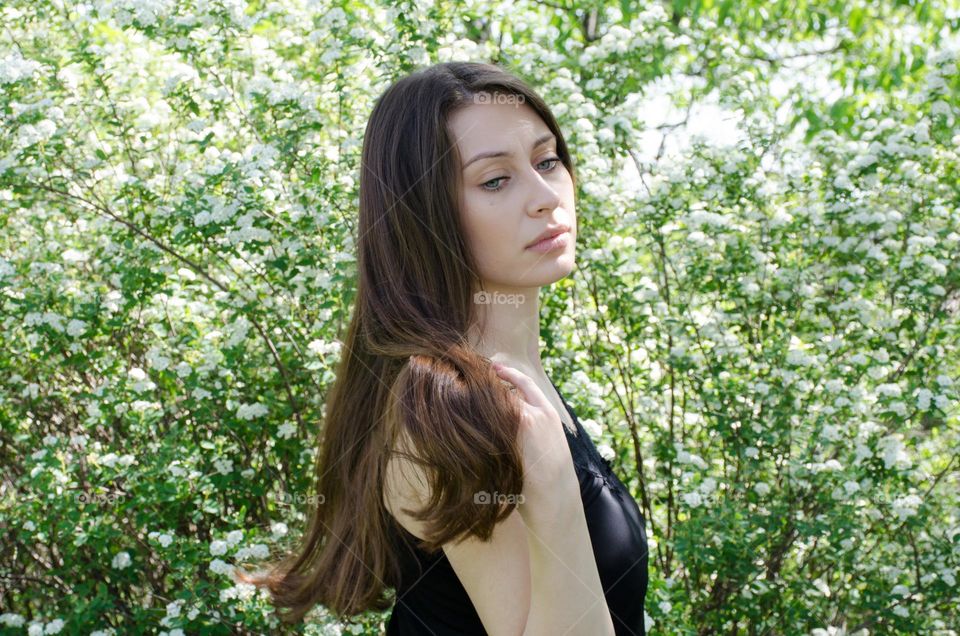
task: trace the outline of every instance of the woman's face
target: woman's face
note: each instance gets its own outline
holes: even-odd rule
[[[455,112],[448,125],[460,157],[462,182],[460,209],[467,242],[480,270],[477,274],[486,290],[513,290],[548,285],[568,275],[574,267],[576,224],[573,180],[570,173],[559,159],[554,136],[534,110],[516,98],[495,95],[486,102],[472,104]],[[546,231],[562,225],[570,229],[551,244],[535,249],[527,247]],[[498,156],[484,157],[486,153],[503,153]]]

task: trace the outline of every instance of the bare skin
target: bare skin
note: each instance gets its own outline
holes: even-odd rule
[[[469,333],[471,343],[485,356],[519,370],[532,379],[563,420],[569,423],[569,418],[541,364],[539,338],[539,290],[571,274],[575,264],[575,246],[577,227],[573,179],[559,160],[552,137],[540,146],[532,147],[535,141],[550,134],[550,130],[528,105],[512,103],[474,104],[454,114],[449,126],[464,165],[461,213],[467,239],[476,258],[483,289],[494,302],[477,303],[478,322]],[[547,253],[538,253],[524,247],[548,228],[562,225],[570,227],[566,247]],[[477,154],[498,150],[513,152],[514,156],[486,158],[470,162]]]
[[[551,131],[526,104],[496,102],[470,105],[453,116],[448,124],[464,167],[461,211],[466,237],[478,261],[478,275],[487,300],[476,304],[480,319],[467,336],[479,352],[503,366],[496,372],[517,389],[523,408],[520,431],[525,477],[522,504],[499,525],[487,543],[474,539],[444,545],[444,551],[472,601],[489,635],[614,635],[613,623],[605,600],[585,518],[577,478],[561,420],[570,420],[540,361],[538,290],[567,276],[574,267],[576,224],[573,178],[559,160],[553,138],[540,145],[535,144]],[[423,530],[416,521],[396,512],[402,505],[421,506],[427,495],[422,489],[399,487],[386,503],[402,525],[419,537]],[[526,248],[548,229],[569,225],[566,243],[546,252]],[[478,153],[503,150],[513,155],[471,161]],[[397,463],[397,473],[409,477],[417,469]],[[388,476],[388,488],[403,481]]]
[[[516,387],[523,407],[520,430],[525,478],[522,503],[496,530],[488,543],[472,539],[444,546],[444,550],[490,635],[614,634],[613,622],[605,599],[581,501],[579,484],[562,426],[573,424],[540,361],[539,290],[569,275],[575,265],[576,219],[573,179],[557,155],[556,140],[534,110],[524,104],[495,102],[470,106],[457,112],[448,123],[464,168],[460,208],[467,241],[476,257],[481,288],[488,295],[475,305],[479,319],[467,334],[473,346],[494,362],[499,377]],[[533,251],[527,247],[551,228],[568,227],[565,243],[548,250]],[[512,154],[474,160],[477,155],[492,151]]]

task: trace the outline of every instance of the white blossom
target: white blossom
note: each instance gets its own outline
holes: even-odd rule
[[[129,554],[125,551],[121,551],[114,556],[111,563],[112,567],[118,569],[123,569],[131,565],[131,558]]]
[[[702,482],[699,488],[700,492],[704,494],[704,495],[708,495],[714,492],[716,488],[716,480],[707,476]]]
[[[25,618],[19,614],[11,613],[5,613],[0,616],[0,623],[9,627],[18,628],[23,626],[25,622]]]
[[[254,403],[252,404],[242,404],[238,407],[237,414],[237,418],[245,420],[251,420],[257,417],[260,417],[267,414],[269,410],[266,406],[260,403]]]
[[[87,330],[87,323],[81,320],[71,319],[66,326],[66,333],[72,337],[76,337],[81,335]]]
[[[218,574],[230,575],[234,568],[222,560],[218,558],[211,561],[209,568],[213,573]]]
[[[707,464],[700,456],[688,452],[684,450],[679,450],[677,454],[677,460],[681,463],[689,463],[694,465],[701,469],[707,469]]]
[[[882,438],[878,443],[878,449],[882,454],[886,469],[897,468],[911,468],[912,462],[902,442],[899,433]]]
[[[902,521],[917,514],[917,510],[922,503],[921,499],[916,495],[911,494],[906,496],[899,497],[895,499],[892,505],[893,512],[897,515],[898,519]]]
[[[258,543],[250,546],[244,547],[238,550],[236,554],[236,559],[241,560],[249,558],[262,559],[269,557],[269,548],[266,544]]]
[[[9,84],[23,79],[30,78],[43,67],[40,63],[23,58],[18,49],[13,48],[11,53],[0,59],[0,85]]]

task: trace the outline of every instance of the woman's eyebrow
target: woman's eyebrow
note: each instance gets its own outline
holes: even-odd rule
[[[479,160],[489,158],[507,156],[511,156],[514,154],[509,151],[504,151],[494,151],[482,152],[476,155],[464,164],[463,169],[464,170],[473,163]],[[536,139],[531,147],[531,150],[536,148],[555,138],[555,136],[551,133],[546,133]]]

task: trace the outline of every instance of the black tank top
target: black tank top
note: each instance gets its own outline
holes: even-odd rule
[[[577,428],[577,436],[564,428],[578,478],[585,515],[600,578],[617,636],[645,636],[643,607],[648,583],[648,550],[644,519],[636,502],[602,456],[557,388],[553,386]],[[404,535],[405,541],[395,542],[401,562],[402,576],[396,590],[396,601],[386,628],[386,636],[486,636],[486,632],[470,599],[442,549],[431,556],[416,545],[417,537],[394,521],[395,532]]]

